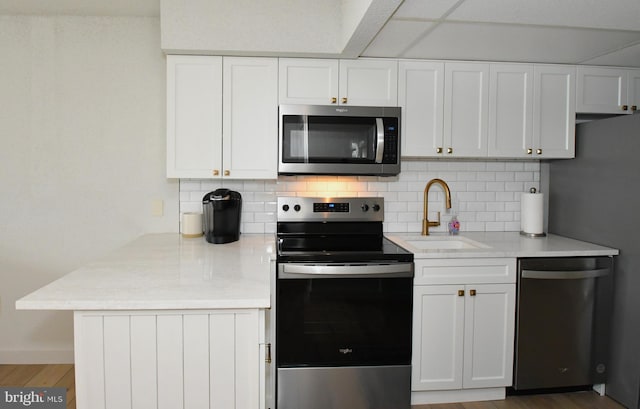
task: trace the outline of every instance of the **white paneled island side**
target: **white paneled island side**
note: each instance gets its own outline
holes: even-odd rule
[[[187,239],[173,233],[144,235],[104,257],[78,269],[17,301],[16,308],[23,310],[74,310],[74,332],[77,407],[81,409],[164,408],[217,407],[245,409],[265,409],[273,399],[267,360],[269,354],[268,311],[271,306],[271,275],[275,272],[276,242],[273,234],[243,234],[237,242],[219,245],[207,243],[204,238]],[[502,334],[487,345],[474,338],[448,340],[460,350],[474,351],[476,356],[492,356],[491,363],[485,366],[466,364],[457,358],[455,367],[448,361],[438,360],[438,372],[428,372],[423,364],[431,356],[443,356],[452,351],[431,350],[423,336],[428,328],[422,318],[425,309],[414,307],[414,379],[412,398],[413,404],[478,399],[501,399],[512,378],[513,313],[516,281],[515,263],[518,257],[549,257],[612,256],[618,254],[617,250],[553,235],[542,238],[525,238],[515,232],[477,233],[469,232],[459,236],[433,235],[429,238],[401,233],[387,235],[391,240],[415,253],[416,265],[414,303],[417,307],[432,300],[432,290],[452,290],[451,298],[469,308],[476,304],[475,315],[484,314],[492,333]],[[431,319],[444,327],[451,326],[452,316],[445,313]],[[492,305],[505,305],[506,310],[478,309],[485,298]],[[433,382],[431,378],[446,379],[451,374],[448,385]],[[471,289],[476,297],[466,298]],[[465,297],[457,296],[464,289]]]

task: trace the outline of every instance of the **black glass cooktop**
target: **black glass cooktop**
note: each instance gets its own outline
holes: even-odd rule
[[[299,246],[292,246],[290,239],[284,239],[279,245],[277,257],[277,262],[318,262],[322,263],[359,262],[365,263],[370,261],[375,262],[385,261],[394,262],[409,262],[413,261],[413,254],[405,249],[395,244],[385,237],[381,237],[374,242],[369,238],[367,239],[350,236],[344,243],[336,243],[341,241],[335,238],[324,238],[321,240],[327,243],[324,248],[318,243],[312,245],[307,243],[309,247]]]

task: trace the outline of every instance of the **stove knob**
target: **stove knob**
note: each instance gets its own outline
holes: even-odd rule
[[[376,212],[380,211],[380,207],[381,209],[380,205],[376,204],[374,204],[373,207],[373,211]]]
[[[284,204],[282,207],[282,210],[285,212],[289,211],[290,208],[288,204]]]
[[[367,212],[369,210],[369,206],[367,204],[363,204],[361,207],[361,208],[363,212]]]
[[[294,209],[297,213],[298,212],[301,210],[301,206],[299,204],[295,204],[297,205],[294,205]]]

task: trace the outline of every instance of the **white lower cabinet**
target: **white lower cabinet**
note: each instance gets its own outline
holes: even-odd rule
[[[504,397],[505,387],[510,386],[512,382],[513,350],[515,323],[515,275],[516,259],[440,259],[431,261],[421,260],[416,261],[416,283],[414,290],[412,373],[412,404],[436,403],[472,400],[494,399]],[[441,276],[430,273],[438,270],[447,271],[449,283],[443,285]],[[467,280],[475,275],[478,279],[477,284]],[[429,277],[434,277],[433,283],[429,283]]]
[[[265,335],[264,310],[249,309],[243,310],[182,311],[79,311],[74,314],[75,338],[76,400],[78,409],[182,409],[211,408],[260,409],[265,407],[265,378],[266,372],[264,355]]]

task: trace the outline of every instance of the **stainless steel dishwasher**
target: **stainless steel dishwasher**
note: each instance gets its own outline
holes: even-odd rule
[[[518,263],[519,279],[518,284],[516,334],[514,369],[514,390],[524,390],[584,386],[605,383],[607,374],[609,327],[612,304],[613,273],[611,257],[577,257],[573,258],[540,258],[520,259]]]

